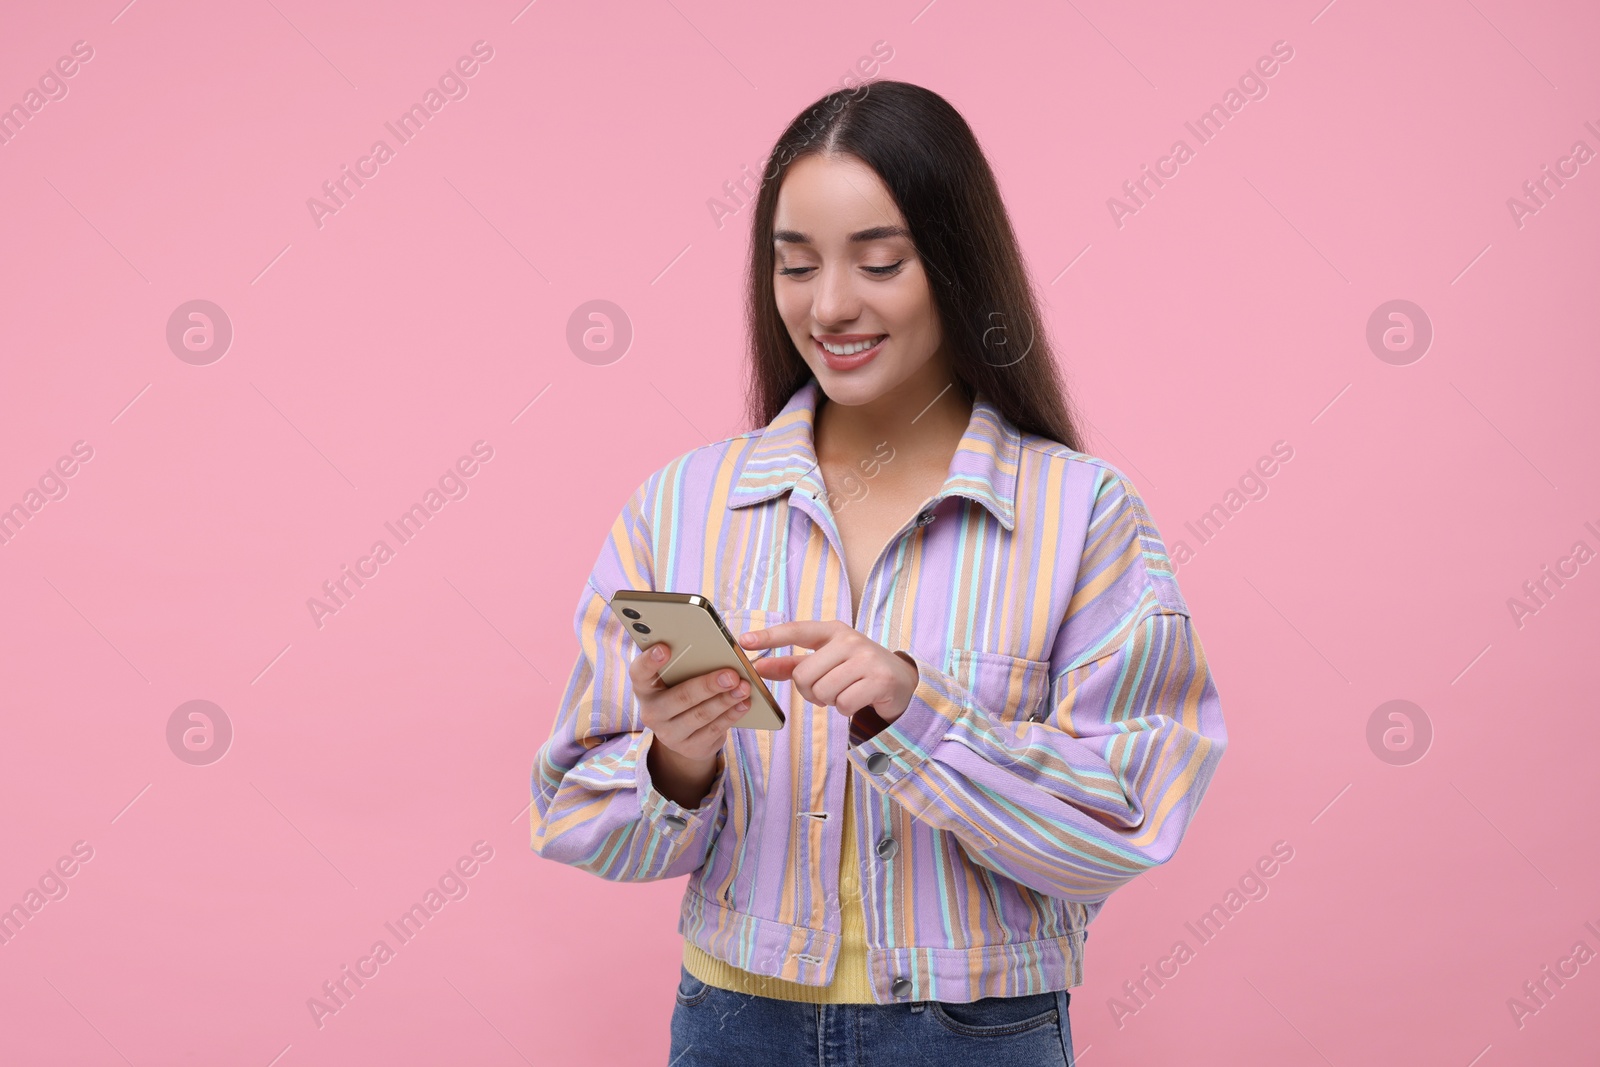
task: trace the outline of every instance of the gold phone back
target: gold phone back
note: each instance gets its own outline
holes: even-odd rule
[[[621,590],[611,600],[612,609],[643,651],[664,640],[673,654],[660,673],[663,681],[670,685],[723,668],[733,669],[750,683],[751,708],[733,725],[737,728],[776,730],[783,728],[784,719],[764,681],[754,670],[732,636],[726,633],[711,612],[703,604],[640,598]],[[640,613],[640,620],[629,619],[621,613],[624,606]],[[647,624],[651,632],[643,635],[632,628],[636,622]]]

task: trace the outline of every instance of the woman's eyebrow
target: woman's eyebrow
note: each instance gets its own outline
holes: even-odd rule
[[[848,240],[855,243],[866,242],[898,237],[909,237],[908,231],[904,227],[885,225],[866,229],[850,234]],[[808,235],[792,230],[779,230],[774,232],[773,238],[775,242],[783,242],[801,244],[810,244],[814,243]]]

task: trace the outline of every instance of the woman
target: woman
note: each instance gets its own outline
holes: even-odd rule
[[[907,83],[886,81],[828,95],[790,124],[774,151],[753,212],[748,305],[753,346],[752,431],[680,456],[645,480],[617,519],[576,609],[581,652],[534,776],[533,850],[615,881],[689,876],[678,926],[686,941],[671,1031],[674,1064],[1071,1064],[1068,988],[1082,983],[1086,929],[1112,890],[1173,856],[1227,743],[1216,690],[1160,537],[1132,485],[1115,467],[1082,452],[998,186],[966,122],[938,94]],[[672,649],[637,650],[606,602],[623,587],[700,593],[712,599],[787,713],[781,731],[730,729],[749,707],[746,683],[714,673],[665,687],[656,675]]]

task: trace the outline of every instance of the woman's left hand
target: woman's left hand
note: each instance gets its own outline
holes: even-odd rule
[[[746,651],[791,646],[814,650],[810,654],[766,657],[752,661],[757,673],[767,680],[790,680],[808,702],[835,707],[848,718],[869,704],[885,723],[891,723],[905,711],[918,684],[920,675],[913,661],[905,655],[891,651],[840,620],[788,622],[740,635],[739,642]]]

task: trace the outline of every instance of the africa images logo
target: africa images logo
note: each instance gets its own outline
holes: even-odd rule
[[[397,147],[407,145],[448,102],[465,99],[470,90],[469,81],[494,57],[494,50],[484,39],[472,43],[472,57],[463,55],[437,79],[437,87],[430,86],[424,93],[420,102],[415,102],[392,122],[385,122],[384,126],[395,139],[395,147],[380,137],[373,142],[367,155],[357,158],[353,172],[349,164],[341,165],[341,176],[324,182],[322,188],[326,200],[311,196],[306,202],[312,221],[320,231],[324,226],[326,217],[336,214],[345,207],[359,189],[380,173],[381,167],[396,157]]]

